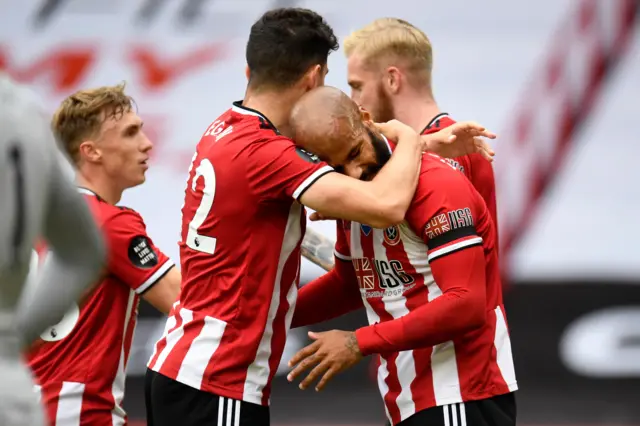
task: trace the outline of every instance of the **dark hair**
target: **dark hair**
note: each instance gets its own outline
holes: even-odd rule
[[[258,87],[263,85],[278,88],[288,87],[297,82],[312,65],[326,65],[329,53],[338,49],[339,45],[333,30],[321,16],[311,10],[299,8],[280,8],[268,11],[252,26],[246,49],[246,56],[247,64],[250,70],[250,86]]]

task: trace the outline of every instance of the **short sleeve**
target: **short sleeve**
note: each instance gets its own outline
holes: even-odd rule
[[[347,236],[346,231],[346,227],[350,226],[350,221],[340,220],[336,220],[337,233],[337,237],[334,252],[336,258],[340,260],[349,262],[352,260],[350,250],[350,245]]]
[[[298,200],[310,186],[322,176],[333,171],[333,168],[318,159],[318,157],[296,146],[291,139],[279,137],[253,143],[248,153],[247,169],[249,184],[257,195],[264,200],[290,197]]]
[[[421,236],[428,248],[428,258],[430,262],[443,256],[477,245],[481,245],[483,240],[477,233],[474,215],[476,211],[477,195],[467,180],[462,174],[454,173],[450,169],[436,168],[422,174],[412,203],[406,217],[409,224],[417,235]]]
[[[175,264],[155,246],[147,234],[145,225],[140,215],[133,210],[122,208],[123,209],[104,224],[105,237],[108,243],[108,272],[114,275],[137,293],[141,294],[148,290],[160,280]]]

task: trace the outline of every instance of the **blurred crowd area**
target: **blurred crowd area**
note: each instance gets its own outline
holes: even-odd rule
[[[0,68],[33,87],[49,111],[64,97],[77,89],[126,81],[155,146],[147,183],[126,193],[123,202],[141,212],[157,245],[177,260],[177,235],[186,173],[195,144],[210,122],[245,92],[244,46],[250,25],[265,9],[281,6],[304,6],[322,13],[341,38],[377,17],[390,16],[406,19],[427,33],[434,47],[433,91],[440,107],[457,118],[477,120],[498,133],[495,167],[506,279],[506,305],[519,384],[519,411],[521,424],[640,425],[640,262],[635,242],[640,240],[640,194],[636,126],[640,93],[640,31],[636,22],[638,3],[632,0],[539,0],[535,2],[450,0],[445,2],[408,0],[223,1],[159,0],[102,1],[0,0]],[[365,362],[337,379],[323,392],[301,391],[285,381],[283,365],[274,386],[272,414],[275,425],[383,425],[384,415],[369,363]],[[165,321],[143,304],[130,364],[125,407],[134,421],[144,419],[142,377],[148,357]],[[345,56],[341,50],[331,55],[327,83],[347,91]],[[367,320],[357,313],[318,328],[354,329]],[[284,359],[306,343],[306,329],[291,332]],[[305,261],[302,272],[303,283],[317,277],[322,270]],[[334,239],[333,223],[312,223],[310,227]]]

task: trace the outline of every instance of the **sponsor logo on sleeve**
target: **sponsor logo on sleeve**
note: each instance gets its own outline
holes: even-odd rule
[[[471,226],[474,226],[474,221],[471,212],[469,208],[461,208],[463,209],[458,209],[447,212],[448,218],[452,228],[455,229]]]
[[[452,210],[435,216],[425,225],[424,231],[427,238],[432,239],[452,230],[474,226],[474,222],[470,208],[463,208],[461,209]]]
[[[428,239],[432,239],[442,234],[451,230],[451,226],[447,217],[447,214],[442,213],[434,217],[426,224],[424,232]]]
[[[128,250],[128,256],[133,265],[137,267],[146,269],[154,267],[158,264],[158,257],[154,250],[150,241],[146,236],[137,236],[131,239]]]

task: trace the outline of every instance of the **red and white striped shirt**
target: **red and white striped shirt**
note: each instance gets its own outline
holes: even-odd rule
[[[381,362],[378,369],[378,383],[389,419],[395,425],[425,408],[488,398],[516,390],[517,386],[503,304],[493,221],[482,198],[467,179],[442,158],[428,154],[423,157],[420,178],[415,196],[402,224],[384,229],[375,229],[355,222],[337,221],[336,266],[332,271],[301,288],[293,326],[302,326],[332,318],[364,305],[370,325],[355,331],[362,354],[380,354]]]
[[[293,141],[280,135],[265,116],[238,103],[211,124],[199,143],[189,173],[182,217],[181,263],[183,280],[180,298],[170,313],[163,336],[157,343],[148,367],[152,370],[191,387],[221,396],[268,406],[271,383],[282,355],[297,296],[300,264],[300,247],[306,224],[305,209],[296,201],[316,180],[334,169],[294,145]]]
[[[473,153],[463,156],[445,160],[462,172],[471,182],[476,190],[480,193],[486,204],[495,226],[496,234],[498,229],[496,194],[496,186],[493,165],[478,153]],[[432,134],[452,125],[456,123],[447,112],[436,114],[421,132],[422,135]]]
[[[108,263],[103,280],[98,284],[54,326],[46,330],[40,337],[45,341],[28,354],[28,362],[36,377],[36,389],[40,394],[51,426],[76,426],[92,424],[120,426],[127,423],[126,415],[121,405],[124,396],[125,372],[137,319],[137,311],[140,295],[157,283],[175,264],[156,248],[147,235],[143,220],[138,213],[130,209],[111,205],[92,192],[81,188],[98,224],[104,233],[108,248]]]

